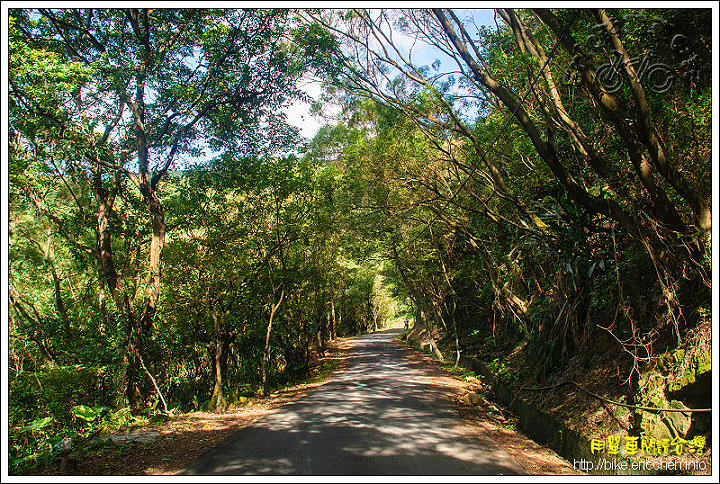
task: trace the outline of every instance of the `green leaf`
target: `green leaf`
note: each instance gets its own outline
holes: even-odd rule
[[[52,423],[53,419],[52,417],[44,417],[46,418],[39,419],[24,427],[23,430],[38,430],[46,427]]]
[[[93,408],[89,407],[85,405],[76,405],[71,408],[71,412],[78,418],[82,419],[88,422],[94,421],[98,416],[100,412],[98,412]]]

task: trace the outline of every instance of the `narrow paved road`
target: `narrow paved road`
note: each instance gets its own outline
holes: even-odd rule
[[[497,475],[524,474],[522,468],[504,451],[489,449],[478,442],[467,429],[454,407],[439,391],[426,383],[424,375],[405,358],[392,339],[400,330],[388,330],[357,338],[345,370],[306,395],[273,411],[249,426],[236,432],[216,447],[198,458],[179,474],[188,475]]]

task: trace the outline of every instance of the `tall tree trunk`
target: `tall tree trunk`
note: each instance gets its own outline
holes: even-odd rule
[[[97,204],[96,255],[101,286],[107,285],[117,308],[122,314],[125,320],[125,339],[121,352],[121,368],[119,386],[123,391],[128,406],[135,412],[141,411],[145,405],[138,383],[142,368],[139,357],[142,351],[144,336],[142,331],[134,314],[133,303],[128,293],[124,279],[118,275],[114,262],[112,244],[112,235],[110,229],[110,214],[119,185],[115,185],[109,195],[104,191],[100,174],[100,167],[98,165],[93,182],[93,191]]]
[[[60,279],[54,265],[51,260],[48,260],[52,275],[54,284],[54,299],[55,305],[63,323],[63,327],[66,337],[69,337],[71,328],[69,317],[62,298],[60,283]]]
[[[144,400],[140,391],[138,383],[141,365],[138,355],[139,351],[138,347],[141,342],[136,331],[131,330],[132,334],[127,339],[123,349],[122,363],[124,368],[124,375],[121,379],[121,385],[125,387],[125,396],[128,405],[134,413],[139,413],[145,406]]]
[[[331,323],[331,314],[330,310],[327,310],[325,316],[325,320],[322,324],[321,334],[323,345],[324,347],[326,342],[331,338],[329,338]]]
[[[152,187],[148,187],[145,197],[146,204],[150,217],[152,225],[152,234],[150,246],[149,263],[149,278],[146,293],[145,303],[141,318],[141,324],[143,331],[148,332],[152,328],[154,316],[157,310],[157,305],[159,297],[161,285],[160,281],[162,252],[164,247],[166,229],[166,225],[163,206],[155,191]]]
[[[564,167],[557,156],[553,140],[544,141],[538,128],[526,111],[512,93],[478,65],[469,53],[465,44],[459,37],[441,9],[432,9],[450,41],[454,46],[472,73],[475,80],[490,90],[514,115],[518,123],[528,136],[535,149],[556,178],[565,188],[573,199],[592,212],[610,217],[621,225],[635,238],[642,241],[647,241],[648,239],[642,228],[634,218],[616,202],[612,199],[590,194]]]

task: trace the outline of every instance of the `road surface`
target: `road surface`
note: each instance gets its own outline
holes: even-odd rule
[[[436,388],[429,385],[423,372],[411,364],[392,340],[402,330],[392,329],[357,338],[345,370],[320,387],[314,389],[304,396],[272,411],[251,425],[236,432],[220,444],[193,461],[180,475],[501,475],[524,474],[523,469],[504,451],[488,448],[479,443],[465,425],[450,401]]]

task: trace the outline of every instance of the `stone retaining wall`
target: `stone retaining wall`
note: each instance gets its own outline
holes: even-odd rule
[[[645,472],[633,471],[628,463],[626,472],[619,463],[625,460],[621,458],[615,459],[607,454],[592,454],[589,441],[548,414],[518,397],[507,385],[494,375],[488,366],[478,359],[467,356],[461,355],[459,362],[461,366],[483,376],[488,383],[492,383],[496,395],[500,402],[513,410],[518,417],[519,424],[524,433],[537,442],[552,448],[560,455],[572,463],[582,460],[596,462],[604,457],[607,462],[606,467],[592,472],[593,475],[651,475],[657,472]]]

